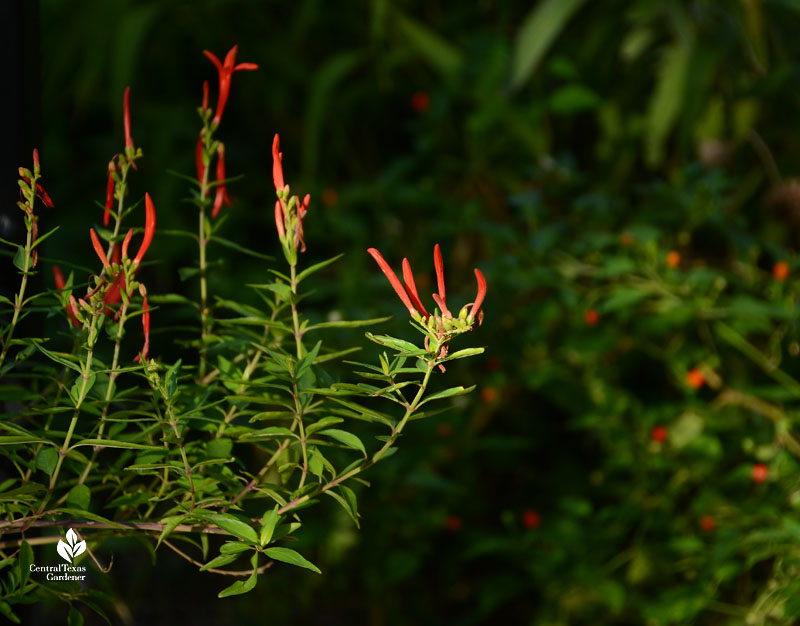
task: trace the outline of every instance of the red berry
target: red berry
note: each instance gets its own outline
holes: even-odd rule
[[[445,522],[445,529],[451,532],[456,532],[460,530],[462,526],[462,519],[457,515],[449,515]]]
[[[774,266],[772,272],[774,278],[779,281],[785,281],[788,277],[790,270],[788,263],[784,261],[777,261]]]
[[[429,108],[430,104],[430,99],[429,95],[425,92],[420,92],[413,93],[411,100],[411,105],[415,112],[419,113],[423,113]]]
[[[651,432],[651,440],[659,443],[663,443],[668,438],[668,432],[665,426],[661,425],[656,425]]]
[[[700,518],[699,523],[702,530],[706,532],[710,532],[714,530],[716,526],[716,523],[713,517],[709,515],[705,515]]]
[[[679,252],[673,250],[667,253],[665,261],[667,266],[671,268],[675,268],[679,266],[681,261],[681,256]]]
[[[753,482],[758,483],[762,483],[767,479],[768,473],[768,469],[765,464],[759,463],[755,463],[752,468],[752,478]]]
[[[689,386],[695,389],[698,389],[703,386],[705,382],[705,378],[703,374],[700,370],[696,369],[692,369],[688,371],[686,379]]]
[[[598,312],[594,309],[588,309],[585,314],[585,320],[586,324],[592,326],[596,325],[599,321],[600,317]]]
[[[527,529],[537,529],[540,523],[540,518],[539,514],[535,511],[529,509],[529,510],[524,511],[522,518],[523,524]]]

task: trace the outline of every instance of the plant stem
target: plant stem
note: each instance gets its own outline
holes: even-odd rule
[[[403,417],[392,430],[392,434],[382,447],[371,458],[366,460],[360,465],[321,486],[312,492],[290,502],[278,510],[278,514],[283,514],[306,502],[312,498],[333,488],[352,477],[367,469],[379,461],[394,444],[408,421],[419,406],[437,362],[436,357],[431,357],[427,364],[425,375],[416,396],[408,406]]]
[[[210,238],[205,228],[205,211],[209,190],[208,182],[210,166],[209,158],[209,167],[205,167],[200,189],[200,199],[198,233],[199,256],[201,323],[200,370],[200,378],[204,378],[207,366],[206,355],[206,339],[209,332],[209,321],[207,275],[207,268],[206,247]],[[207,155],[210,145],[210,131],[205,131],[204,149]]]
[[[296,379],[293,383],[293,393],[295,405],[295,417],[299,432],[299,437],[303,462],[301,476],[298,488],[302,488],[304,486],[308,471],[308,460],[306,438],[303,420],[303,408]],[[302,333],[300,327],[299,316],[296,304],[298,282],[297,281],[296,263],[290,265],[291,308],[293,324],[293,333],[295,338],[296,352],[298,362],[303,358]]]
[[[19,293],[15,296],[14,311],[8,330],[7,335],[3,342],[3,347],[0,353],[0,366],[1,368],[8,352],[13,334],[23,306],[25,292],[27,286],[28,276],[31,268],[32,240],[32,236],[33,220],[36,219],[33,213],[33,205],[35,196],[32,192],[31,199],[28,204],[29,220],[26,220],[27,231],[26,242],[24,250],[24,266]],[[34,176],[31,189],[35,189],[36,179]]]

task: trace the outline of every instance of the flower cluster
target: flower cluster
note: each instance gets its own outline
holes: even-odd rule
[[[414,320],[426,335],[425,346],[429,351],[437,353],[440,358],[446,356],[449,342],[454,336],[472,330],[476,322],[480,325],[484,316],[481,308],[486,292],[486,282],[481,270],[474,269],[478,287],[475,300],[461,308],[457,317],[453,317],[447,306],[443,262],[440,246],[436,244],[434,250],[434,264],[436,273],[438,292],[432,295],[437,306],[432,315],[428,313],[420,299],[408,259],[404,258],[402,263],[404,286],[378,250],[374,248],[368,249],[368,253],[374,258]]]
[[[38,181],[41,176],[41,171],[38,150],[33,149],[33,163],[34,167],[33,172],[20,166],[19,171],[20,178],[18,182],[22,197],[27,201],[18,203],[19,208],[24,212],[29,223],[27,227],[31,234],[31,269],[35,268],[38,261],[38,252],[35,247],[38,235],[38,219],[33,210],[35,198],[39,198],[48,208],[53,208],[54,204],[48,193]]]
[[[306,248],[303,231],[303,226],[310,201],[310,195],[306,194],[301,203],[298,196],[289,197],[290,189],[284,179],[279,135],[275,134],[272,149],[273,161],[273,179],[278,199],[275,205],[275,218],[276,226],[286,257],[290,264],[296,263],[296,253],[299,247],[300,252],[305,252]]]

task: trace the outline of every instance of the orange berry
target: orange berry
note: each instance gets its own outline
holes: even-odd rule
[[[702,530],[706,532],[710,532],[714,530],[716,526],[716,523],[713,517],[708,515],[704,515],[699,519],[699,524]]]
[[[446,438],[451,436],[453,432],[453,428],[451,424],[445,422],[441,422],[437,427],[436,432],[439,437]]]
[[[623,232],[619,237],[619,241],[622,246],[628,247],[632,246],[635,241],[634,237],[631,233]]]
[[[489,404],[493,402],[497,399],[497,391],[492,387],[484,387],[481,391],[481,398],[483,402]]]
[[[592,326],[596,325],[599,321],[600,317],[599,313],[594,309],[588,309],[585,314],[585,320],[586,324]]]
[[[540,522],[540,518],[539,514],[535,511],[529,509],[524,512],[522,518],[523,525],[528,529],[535,529],[539,526]]]
[[[752,481],[756,483],[760,483],[764,482],[767,478],[768,474],[768,469],[765,464],[757,463],[752,466]]]
[[[665,426],[661,425],[656,425],[651,432],[651,440],[659,443],[663,443],[668,438],[668,432]]]
[[[445,529],[451,532],[456,532],[460,530],[462,526],[462,519],[457,515],[449,515],[445,521]]]
[[[679,252],[673,250],[667,253],[665,260],[667,266],[671,268],[675,268],[679,266],[681,261],[681,256]]]
[[[705,382],[705,378],[703,374],[700,370],[696,369],[692,369],[688,371],[686,379],[689,386],[695,389],[698,389],[703,386]]]
[[[773,267],[772,273],[774,278],[779,281],[785,281],[789,275],[790,269],[788,263],[784,261],[777,261]]]
[[[430,104],[430,99],[429,95],[425,92],[420,91],[413,94],[411,98],[411,105],[415,112],[420,113],[420,114],[424,112],[429,108]]]
[[[321,199],[324,206],[328,208],[332,208],[338,204],[338,193],[336,189],[330,188],[326,188],[321,195]]]

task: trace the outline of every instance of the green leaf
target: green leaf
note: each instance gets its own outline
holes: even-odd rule
[[[22,272],[26,272],[26,263],[27,257],[23,246],[19,246],[15,255],[13,259],[13,264]]]
[[[691,48],[685,43],[679,40],[664,52],[658,74],[657,84],[650,101],[647,116],[647,124],[645,136],[645,155],[648,165],[653,166],[657,165],[663,160],[664,145],[673,125],[678,118],[683,104],[688,72],[690,68]]]
[[[366,451],[363,444],[357,436],[347,431],[336,429],[327,429],[318,432],[317,435],[324,435],[332,438],[338,441],[347,447],[361,451],[366,457]]]
[[[38,438],[34,436],[14,435],[8,436],[0,436],[0,445],[6,445],[28,443],[43,443],[53,445],[55,445],[44,439]]]
[[[6,601],[0,600],[0,613],[10,620],[16,624],[21,624],[20,620],[13,612],[10,605]]]
[[[274,427],[269,427],[255,431],[245,433],[239,437],[239,441],[244,441],[263,438],[274,437],[298,437],[295,433],[286,427],[272,426]]]
[[[219,598],[243,594],[250,591],[256,586],[258,573],[257,571],[258,555],[256,551],[251,558],[251,564],[253,572],[247,580],[243,581],[237,581],[221,591],[218,595]]]
[[[463,349],[453,353],[446,357],[443,361],[448,361],[482,354],[484,352],[484,348],[469,348],[467,349]]]
[[[448,77],[459,71],[463,63],[462,53],[454,45],[420,22],[398,12],[395,12],[393,22],[400,33],[407,39],[408,43],[436,69],[444,76]]]
[[[330,496],[336,500],[345,510],[354,522],[357,528],[361,528],[358,520],[357,503],[355,494],[350,488],[340,484],[337,488],[343,493],[341,495],[332,490],[325,491],[326,495]]]
[[[474,390],[475,385],[465,388],[463,386],[453,387],[433,394],[424,399],[419,405],[420,406],[430,401],[436,400],[444,398],[467,394]]]
[[[53,447],[47,447],[41,449],[37,455],[35,463],[36,468],[44,472],[48,475],[52,475],[58,461],[59,453],[57,449]]]
[[[352,320],[350,321],[344,320],[325,322],[311,325],[306,328],[305,332],[327,328],[349,328],[365,326],[371,326],[375,324],[384,322],[390,320],[391,316],[384,317],[361,320]]]
[[[156,550],[160,546],[161,542],[171,534],[177,526],[181,524],[186,517],[186,515],[177,515],[164,518],[160,521],[164,526],[157,541]]]
[[[392,348],[401,352],[402,353],[427,353],[413,343],[386,335],[374,335],[368,332],[365,334],[368,339],[378,344]]]
[[[76,484],[68,493],[66,502],[70,507],[82,510],[87,510],[89,507],[91,496],[90,489],[84,484]]]
[[[562,31],[566,24],[582,6],[585,0],[544,0],[535,5],[525,18],[520,29],[515,42],[512,61],[511,82],[512,89],[516,89],[522,86],[536,70],[543,57]]]
[[[84,439],[71,446],[70,450],[83,446],[96,446],[110,448],[134,449],[149,450],[161,450],[162,448],[157,446],[147,445],[124,441],[100,439]]]
[[[220,548],[220,554],[237,554],[248,550],[253,548],[249,544],[238,541],[228,541],[223,544]]]
[[[265,548],[264,553],[267,557],[296,566],[308,569],[317,573],[321,574],[321,570],[298,553],[291,549],[281,547]]]
[[[211,242],[219,244],[226,247],[237,251],[249,256],[260,259],[269,261],[274,260],[273,256],[263,254],[244,247],[230,240],[221,237],[215,234],[211,241]]]
[[[67,626],[84,626],[84,617],[76,607],[70,605],[70,608],[67,620]]]
[[[297,275],[296,282],[299,284],[306,278],[313,273],[327,266],[341,258],[344,254],[339,254],[335,256],[319,263],[313,265],[304,270]]]
[[[312,364],[317,357],[321,346],[322,341],[318,341],[312,350],[305,355],[297,364],[294,375],[296,380],[297,379],[301,378],[306,371]]]
[[[183,268],[178,268],[178,272],[180,281],[184,281],[196,275],[200,274],[200,269],[192,267],[181,267]]]
[[[38,246],[42,243],[57,231],[59,230],[60,226],[56,226],[45,234],[41,236],[37,237],[36,241],[34,242],[32,247],[34,248]]]
[[[339,423],[344,421],[342,418],[330,416],[329,417],[325,417],[313,423],[308,425],[305,430],[307,437],[315,432],[334,424]]]
[[[220,438],[222,439],[211,440],[206,446],[206,453],[209,458],[229,458],[231,455],[233,444],[233,440],[226,438]]]
[[[230,533],[235,536],[254,544],[258,542],[258,537],[254,529],[248,524],[228,513],[216,513],[208,511],[196,510],[190,514],[194,517],[203,521],[209,522]]]
[[[24,587],[30,575],[30,566],[33,562],[33,551],[30,544],[26,541],[23,540],[20,549],[18,560],[20,580],[20,588]]]
[[[260,532],[260,544],[262,547],[268,544],[272,538],[274,530],[280,518],[278,511],[279,506],[275,504],[274,508],[267,512],[263,517]]]
[[[205,571],[211,568],[217,568],[228,564],[238,559],[241,553],[232,553],[228,554],[222,554],[216,557],[202,566],[200,567],[200,571]]]
[[[81,370],[79,366],[74,363],[67,360],[44,348],[38,342],[34,344],[36,348],[52,360],[72,369],[80,374]]]

